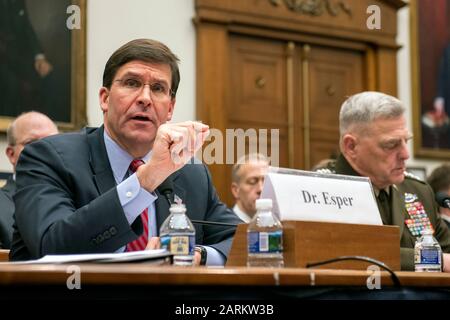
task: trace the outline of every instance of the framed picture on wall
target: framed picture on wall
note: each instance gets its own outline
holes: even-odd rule
[[[414,147],[414,153],[416,157],[429,158],[439,158],[450,159],[450,0],[410,0],[411,21],[411,47],[412,79],[413,107]]]
[[[86,0],[0,0],[0,73],[0,86],[1,90],[0,109],[0,131],[4,132],[14,118],[24,112],[32,110],[43,112],[56,122],[61,130],[72,130],[82,127],[86,122],[86,91],[85,87],[86,79],[85,65],[86,17]]]

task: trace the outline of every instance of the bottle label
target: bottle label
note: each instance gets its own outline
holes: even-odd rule
[[[431,265],[440,265],[441,263],[441,251],[436,249],[421,249],[419,253],[415,257],[415,264],[419,264],[424,265],[422,264]]]
[[[282,231],[266,232],[248,232],[248,253],[269,253],[282,252],[283,249],[282,244]]]
[[[161,237],[161,248],[168,250],[171,254],[176,255],[194,255],[195,245],[195,239],[194,235],[175,235],[173,236],[165,236]]]

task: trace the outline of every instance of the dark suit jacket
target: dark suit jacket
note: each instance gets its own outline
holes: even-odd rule
[[[13,218],[15,207],[13,199],[16,189],[16,185],[11,175],[6,184],[0,191],[0,248],[10,249],[13,230]]]
[[[12,173],[8,178],[6,184],[0,189],[2,190],[12,199],[15,193],[16,193],[17,187],[16,183],[13,178],[13,177]]]
[[[138,219],[130,226],[124,214],[115,186],[116,185],[107,155],[103,137],[103,127],[86,129],[78,133],[72,133],[48,137],[35,142],[27,146],[22,153],[16,171],[18,190],[15,196],[16,210],[16,221],[10,258],[14,260],[34,259],[49,254],[100,253],[113,252],[137,238],[143,231],[142,220]],[[209,172],[203,164],[188,164],[173,174],[174,191],[186,204],[188,216],[192,219],[239,223],[237,216],[220,201],[212,184]],[[212,246],[227,257],[235,229],[228,227],[196,226],[196,243]],[[167,201],[160,194],[155,204],[158,229],[169,214]]]

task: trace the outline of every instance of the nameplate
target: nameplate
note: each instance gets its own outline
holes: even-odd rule
[[[273,200],[273,211],[282,220],[297,220],[363,224],[382,225],[381,219],[371,183],[370,178],[330,174],[324,174],[306,171],[271,167],[265,179],[261,198],[269,198]]]

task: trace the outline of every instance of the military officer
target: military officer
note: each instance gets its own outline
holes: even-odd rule
[[[443,270],[450,273],[450,254],[450,234],[446,225],[440,217],[431,187],[425,182],[405,172],[406,166],[406,161],[409,157],[407,143],[412,137],[407,128],[405,114],[405,108],[399,100],[391,96],[377,92],[363,92],[349,97],[343,104],[340,111],[340,147],[341,153],[335,162],[328,164],[326,171],[340,174],[360,176],[366,176],[370,178],[374,189],[383,224],[400,226],[401,265],[403,270],[414,270],[414,246],[416,239],[424,228],[431,228],[434,232],[434,236],[439,242],[444,253],[443,258]]]

